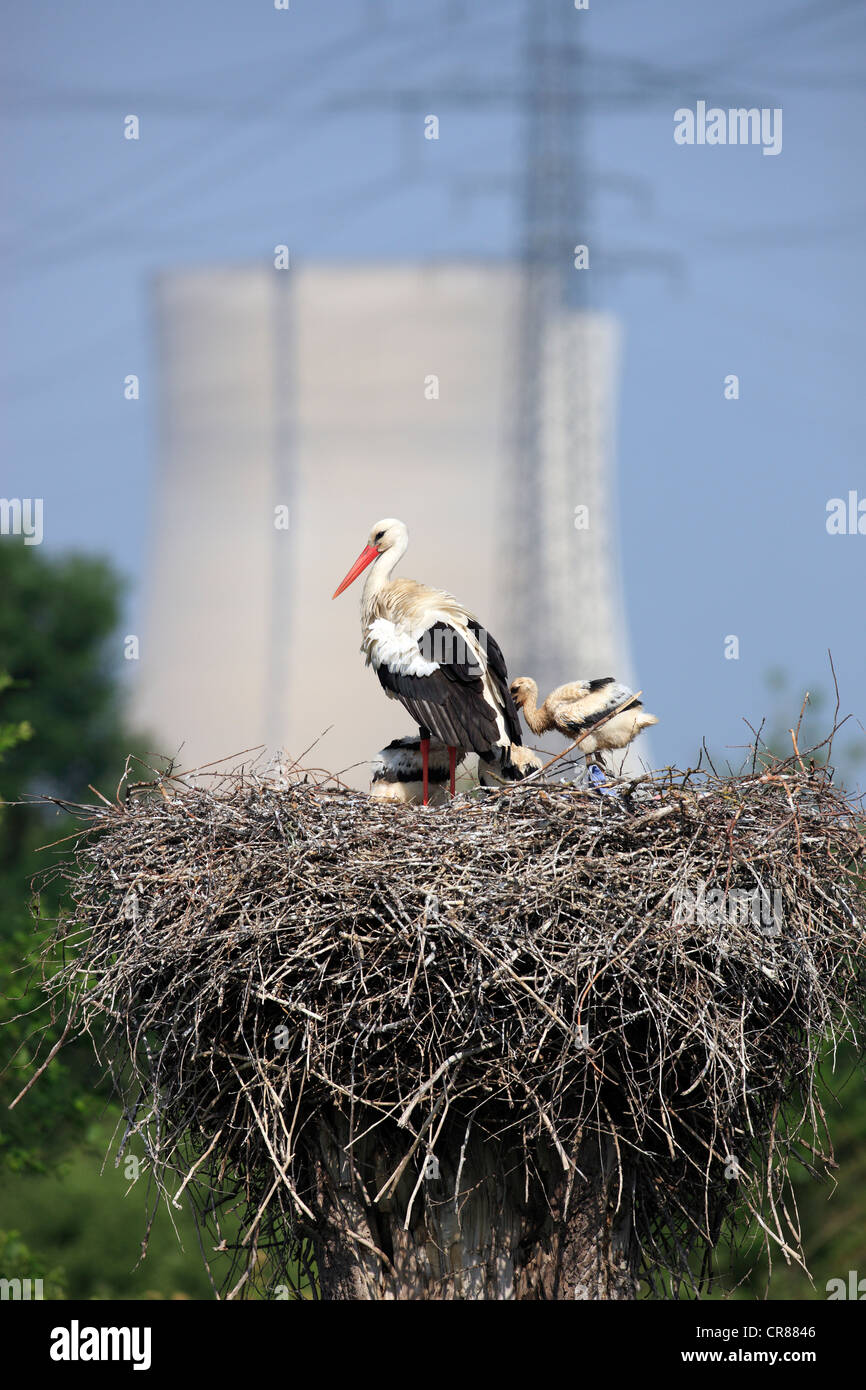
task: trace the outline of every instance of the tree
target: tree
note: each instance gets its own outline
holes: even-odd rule
[[[72,1049],[47,1073],[45,1089],[31,1103],[10,1112],[8,1106],[32,1060],[32,1020],[27,1016],[40,997],[32,987],[40,951],[58,911],[59,891],[50,884],[39,895],[36,932],[29,908],[32,875],[52,862],[55,851],[39,849],[69,833],[69,819],[23,799],[47,791],[76,801],[88,795],[87,784],[115,786],[129,748],[109,645],[120,618],[121,580],[105,561],[79,556],[52,559],[12,538],[0,541],[0,970],[5,984],[0,1009],[6,1056],[13,1058],[0,1075],[0,1167],[15,1170],[52,1167],[81,1131],[94,1106],[91,1056],[83,1049]],[[41,1035],[41,1047],[47,1051],[59,1033],[50,1027]]]
[[[119,681],[122,580],[106,561],[78,554],[51,559],[11,538],[0,541],[0,972],[0,1044],[0,1173],[4,1174],[0,1269],[8,1277],[43,1278],[44,1297],[79,1296],[206,1296],[209,1285],[194,1254],[196,1233],[187,1212],[158,1219],[146,1266],[134,1269],[137,1240],[120,1254],[117,1234],[135,1226],[149,1209],[145,1182],[128,1198],[124,1169],[102,1173],[104,1152],[119,1114],[101,1068],[95,1067],[90,1043],[67,1045],[42,1075],[39,1085],[10,1112],[9,1104],[63,1031],[37,1008],[43,1002],[40,955],[61,912],[62,886],[54,877],[55,866],[69,855],[73,818],[35,798],[46,793],[75,803],[95,801],[90,785],[112,798],[129,756],[145,744],[125,727]],[[45,868],[49,871],[34,902],[30,882]],[[22,1202],[27,1204],[26,1238],[16,1233]]]

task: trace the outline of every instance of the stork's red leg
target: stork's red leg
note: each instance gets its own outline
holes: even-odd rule
[[[423,806],[428,805],[429,765],[429,736],[421,739],[420,743],[422,758],[423,800]]]
[[[453,798],[455,794],[456,764],[456,747],[449,747],[449,764],[450,786],[450,794]]]

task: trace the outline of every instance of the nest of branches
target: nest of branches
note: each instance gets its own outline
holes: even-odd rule
[[[321,1217],[321,1129],[339,1120],[346,1154],[377,1151],[376,1166],[349,1172],[369,1210],[404,1191],[399,1221],[406,1230],[436,1200],[460,1204],[463,1161],[438,1168],[449,1144],[465,1157],[468,1134],[487,1147],[527,1202],[546,1201],[539,1146],[555,1154],[571,1185],[580,1180],[577,1153],[594,1136],[614,1155],[616,1202],[624,1202],[643,1277],[669,1293],[682,1279],[698,1290],[728,1219],[743,1205],[785,1258],[800,1261],[792,1163],[818,1176],[833,1159],[815,1083],[829,1044],[858,1038],[863,1013],[864,847],[859,814],[825,769],[756,755],[743,774],[668,773],[619,784],[614,795],[537,781],[433,810],[384,803],[296,772],[279,791],[246,770],[203,788],[164,775],[125,791],[115,804],[88,809],[73,859],[54,871],[68,877],[72,905],[46,957],[45,989],[69,1036],[90,1033],[123,1098],[125,1125],[116,1153],[141,1152],[159,1195],[193,1204],[210,1248],[233,1249],[232,1272],[219,1278],[223,1294],[248,1293],[261,1278],[304,1292],[310,1240]],[[368,1233],[359,1243],[389,1260]]]

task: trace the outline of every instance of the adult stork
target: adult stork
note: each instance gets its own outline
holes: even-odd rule
[[[369,566],[361,598],[362,651],[389,697],[400,701],[418,723],[422,758],[423,804],[428,804],[430,734],[448,747],[450,793],[454,795],[457,752],[471,750],[505,777],[519,778],[521,774],[511,757],[511,746],[522,744],[518,715],[509,690],[505,661],[496,641],[481,625],[477,617],[449,593],[406,578],[392,579],[391,574],[408,547],[408,531],[403,522],[389,517],[374,524],[364,548],[333,595],[336,599]]]
[[[554,728],[572,740],[583,734],[587,735],[579,746],[589,762],[593,761],[602,767],[601,751],[625,748],[645,728],[658,723],[658,719],[644,710],[641,702],[636,696],[624,708],[596,730],[595,726],[633,694],[629,687],[610,677],[564,684],[550,693],[541,706],[537,706],[538,690],[536,682],[528,677],[519,677],[511,682],[510,691],[532,732],[540,735]]]

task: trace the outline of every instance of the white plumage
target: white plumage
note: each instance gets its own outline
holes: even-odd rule
[[[367,664],[372,664],[377,671],[383,663],[391,670],[401,675],[420,676],[429,675],[440,668],[438,662],[427,660],[421,653],[418,643],[425,629],[411,633],[398,630],[393,622],[383,617],[373,620],[368,630],[362,650],[367,656]]]
[[[408,547],[408,530],[402,522],[389,517],[373,526],[366,546],[334,594],[335,598],[369,567],[361,598],[362,650],[389,698],[398,699],[418,723],[424,785],[428,783],[430,737],[436,737],[449,749],[450,787],[453,795],[457,753],[471,750],[506,779],[522,775],[511,756],[512,747],[522,743],[516,708],[510,694],[504,658],[494,638],[482,626],[475,615],[450,594],[407,579],[391,579],[392,572]]]

